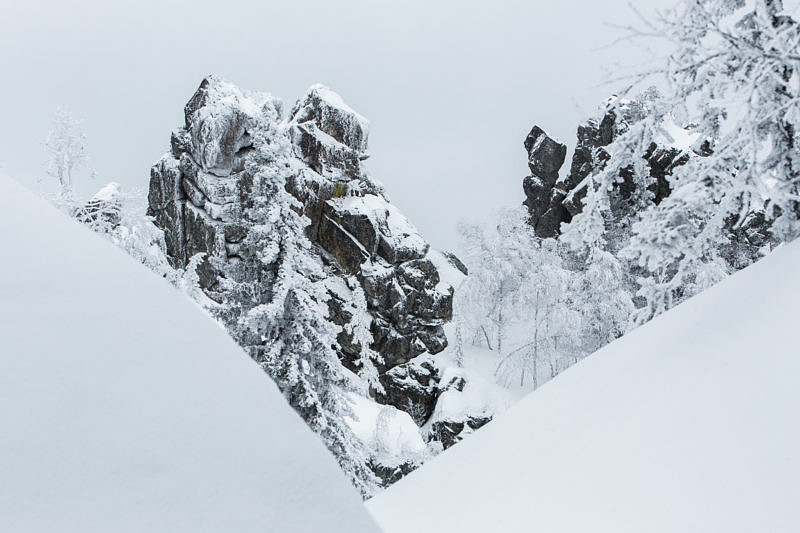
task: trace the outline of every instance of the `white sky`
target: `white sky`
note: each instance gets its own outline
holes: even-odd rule
[[[213,72],[245,88],[270,92],[283,99],[287,108],[313,83],[322,82],[341,94],[348,104],[371,121],[369,170],[386,185],[389,196],[437,248],[455,248],[457,220],[484,218],[499,207],[522,202],[522,179],[527,173],[523,139],[535,123],[563,142],[572,145],[576,128],[616,87],[600,85],[617,63],[628,65],[652,59],[652,54],[628,43],[607,47],[621,33],[605,24],[636,22],[626,0],[430,1],[253,1],[227,0],[107,2],[85,1],[32,1],[0,6],[0,62],[3,82],[0,91],[0,162],[8,173],[35,190],[47,187],[36,182],[43,174],[44,157],[42,145],[58,105],[86,120],[88,146],[98,178],[78,185],[78,191],[86,196],[113,179],[128,187],[147,187],[150,165],[168,148],[170,131],[182,123],[182,108],[205,74]],[[671,5],[672,0],[636,0],[637,9],[646,12]]]

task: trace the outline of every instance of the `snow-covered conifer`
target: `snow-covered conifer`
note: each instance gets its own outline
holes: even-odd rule
[[[368,466],[369,455],[363,443],[356,438],[346,425],[345,417],[352,415],[347,393],[355,387],[338,358],[336,338],[341,329],[328,320],[326,274],[305,234],[309,221],[302,213],[302,207],[298,200],[286,191],[286,180],[295,172],[288,157],[289,144],[284,137],[265,128],[254,136],[255,153],[249,168],[254,173],[248,208],[245,214],[252,226],[242,246],[244,251],[242,268],[250,269],[257,275],[245,277],[250,281],[224,280],[223,303],[216,312],[240,343],[249,349],[251,356],[272,376],[291,404],[323,439],[364,495],[371,494],[377,486],[377,479]]]

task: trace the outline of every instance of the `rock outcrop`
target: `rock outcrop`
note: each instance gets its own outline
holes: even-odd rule
[[[559,173],[565,159],[566,147],[551,138],[539,127],[534,127],[524,142],[532,175],[524,178],[523,185],[530,222],[541,239],[559,236],[561,224],[570,222],[581,210],[588,186],[585,181],[587,177],[601,170],[609,157],[606,149],[628,125],[642,118],[640,108],[635,105],[616,105],[612,99],[601,119],[593,119],[578,127],[576,146],[568,173],[560,178]],[[688,156],[682,150],[668,146],[659,146],[653,141],[643,156],[649,166],[652,184],[649,188],[655,205],[670,193],[668,177],[674,167],[686,163]],[[626,208],[635,189],[629,175],[623,172],[616,186],[617,203],[612,206],[619,217],[629,215]]]
[[[570,189],[565,181],[559,181],[559,171],[565,160],[567,147],[550,138],[541,128],[535,126],[525,140],[524,145],[528,155],[528,166],[532,174],[524,179],[523,186],[526,197],[524,204],[528,209],[530,221],[539,237],[549,237],[556,234],[561,223],[570,219],[569,214],[562,203]]]
[[[610,157],[610,145],[634,124],[648,116],[647,93],[639,100],[609,99],[601,118],[591,120],[577,128],[577,141],[569,172],[563,176],[558,175],[565,158],[566,147],[551,138],[540,127],[534,127],[524,142],[532,175],[525,178],[523,184],[530,223],[540,238],[558,237],[563,223],[568,223],[581,212],[589,185],[587,178],[603,170]],[[634,217],[643,205],[658,205],[671,194],[669,178],[675,168],[687,163],[691,157],[707,157],[713,153],[709,141],[700,142],[687,130],[665,122],[662,126],[669,126],[673,133],[687,138],[678,143],[668,135],[652,140],[640,155],[649,169],[648,186],[634,183],[631,172],[622,168],[609,196],[609,235],[608,244],[610,251],[617,252],[621,242],[611,234],[627,232]],[[742,268],[761,258],[763,246],[776,244],[763,210],[750,213],[739,224],[735,217],[725,223],[729,232],[727,242],[720,243],[720,254],[735,271]]]
[[[379,371],[385,393],[375,396],[377,400],[410,412],[421,426],[436,402],[436,370],[432,367],[420,372],[415,357],[440,353],[448,343],[443,327],[452,317],[453,287],[443,280],[431,256],[430,246],[402,213],[386,200],[381,186],[370,178],[362,163],[367,158],[368,122],[345,104],[339,96],[323,86],[312,86],[283,119],[281,102],[269,95],[244,91],[213,76],[203,81],[185,108],[185,123],[171,135],[171,150],[152,167],[149,194],[149,213],[164,231],[167,253],[174,268],[184,268],[197,253],[207,254],[198,271],[202,289],[213,299],[223,299],[222,278],[240,279],[250,274],[239,269],[243,242],[251,230],[243,213],[248,209],[254,172],[271,170],[252,157],[254,137],[282,137],[291,150],[285,161],[276,161],[273,165],[288,165],[292,171],[285,188],[298,200],[310,222],[305,233],[325,270],[342,279],[329,301],[330,321],[346,327],[352,319],[351,300],[353,279],[362,288],[370,316],[374,350],[384,359]],[[354,370],[361,348],[344,328],[339,336],[339,356],[345,366]]]

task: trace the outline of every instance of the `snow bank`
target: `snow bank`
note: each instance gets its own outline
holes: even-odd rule
[[[0,175],[0,210],[5,218],[0,240],[4,260],[0,264],[0,531],[6,533],[59,531],[168,532],[262,532],[377,531],[359,498],[322,444],[293,411],[262,371],[187,298],[90,231],[74,223],[6,178]]]
[[[363,441],[370,450],[378,450],[380,455],[376,458],[380,464],[386,466],[399,466],[402,462],[417,458],[426,451],[426,445],[419,431],[418,427],[409,414],[390,405],[381,405],[360,395],[351,394],[352,406],[356,419],[347,418],[347,422],[357,437]]]
[[[480,373],[468,367],[447,366],[443,368],[441,382],[447,384],[459,379],[464,381],[463,390],[451,388],[443,392],[438,399],[432,416],[426,425],[429,426],[437,422],[444,422],[449,421],[462,422],[468,417],[491,417],[510,408],[511,392],[504,389]]]
[[[800,354],[796,335],[800,286],[796,265],[800,264],[800,245],[797,241],[604,348],[533,393],[466,440],[367,503],[370,510],[387,532],[459,531],[634,532],[797,532],[800,522]]]

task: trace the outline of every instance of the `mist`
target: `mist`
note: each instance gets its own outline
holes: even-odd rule
[[[55,185],[42,180],[45,158],[42,144],[58,106],[85,120],[89,152],[97,178],[80,177],[75,188],[86,197],[112,179],[129,188],[147,189],[150,167],[169,146],[170,131],[183,122],[182,109],[204,76],[213,72],[244,88],[268,92],[283,99],[287,111],[311,83],[322,82],[341,94],[348,104],[371,121],[369,172],[386,186],[388,196],[437,248],[458,249],[456,225],[462,219],[481,220],[503,206],[520,204],[524,198],[521,183],[527,172],[523,139],[534,124],[572,148],[577,124],[596,113],[597,107],[622,84],[606,81],[647,65],[665,53],[654,40],[649,49],[628,41],[613,44],[624,32],[610,25],[635,24],[640,20],[624,0],[541,2],[414,1],[396,2],[172,2],[146,0],[134,2],[33,2],[3,6],[0,18],[0,59],[4,73],[0,103],[0,161],[6,172],[36,191],[51,191]],[[663,2],[648,0],[636,3],[637,10],[649,17]]]

